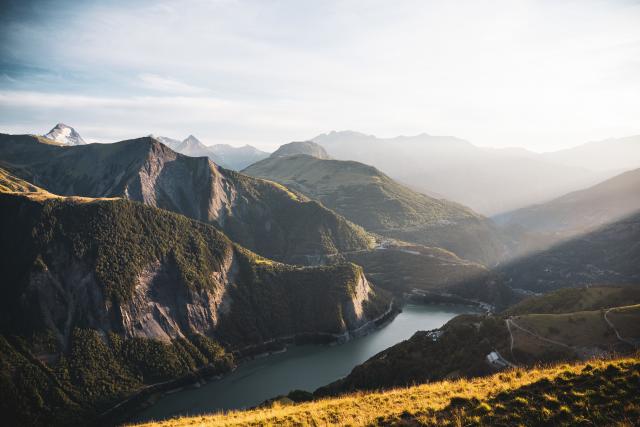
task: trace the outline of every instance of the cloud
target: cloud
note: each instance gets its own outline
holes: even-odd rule
[[[145,73],[139,75],[140,84],[143,87],[154,91],[170,93],[189,94],[197,94],[206,92],[206,89],[187,84],[176,79],[161,76],[154,74]]]
[[[383,0],[324,1],[319,2],[236,0],[186,0],[178,6],[172,1],[136,2],[99,2],[90,0],[40,8],[26,20],[10,20],[0,51],[6,52],[3,61],[12,64],[11,81],[0,78],[0,124],[54,119],[62,111],[98,129],[107,127],[110,119],[114,127],[159,133],[163,127],[175,134],[196,133],[218,139],[275,144],[308,137],[333,129],[352,129],[384,136],[425,132],[459,136],[481,145],[506,146],[521,145],[535,150],[559,148],[591,140],[640,132],[637,100],[640,95],[640,25],[640,6],[625,1],[541,2],[530,0],[499,0],[490,3],[470,1],[451,2],[408,0],[393,5]],[[47,78],[37,78],[22,69],[49,70]]]

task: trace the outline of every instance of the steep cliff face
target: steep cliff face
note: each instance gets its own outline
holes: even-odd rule
[[[319,333],[339,334],[358,327],[385,311],[386,299],[370,287],[361,269],[351,263],[324,267],[294,267],[264,259],[234,244],[212,227],[189,220],[181,216],[124,200],[82,202],[59,199],[32,200],[24,195],[0,195],[2,222],[2,274],[10,280],[3,286],[14,298],[5,299],[3,326],[8,329],[17,324],[31,324],[33,329],[53,330],[62,346],[66,346],[75,326],[120,334],[127,338],[138,337],[167,341],[198,334],[214,337],[233,347],[258,343],[282,336]],[[22,250],[11,250],[20,235],[22,240]]]
[[[111,144],[94,144],[72,147],[64,147],[41,143],[36,137],[27,136],[0,135],[0,164],[16,175],[56,194],[92,197],[123,197],[186,215],[191,218],[217,225],[233,240],[264,256],[282,261],[301,263],[342,252],[365,249],[371,246],[372,238],[364,230],[317,203],[295,194],[280,185],[267,181],[248,177],[219,167],[206,158],[193,158],[176,153],[155,139],[148,137]]]

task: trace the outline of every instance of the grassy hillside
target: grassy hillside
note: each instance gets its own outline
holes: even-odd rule
[[[371,287],[359,267],[348,263],[322,267],[296,267],[265,259],[237,245],[211,225],[125,199],[107,200],[56,196],[2,172],[0,184],[0,208],[0,346],[0,391],[3,397],[0,410],[8,425],[65,425],[90,423],[120,400],[142,391],[153,391],[157,382],[194,379],[196,375],[216,375],[230,370],[234,363],[231,353],[269,341],[296,336],[330,340],[366,324],[370,320],[385,313],[390,303],[385,293]],[[26,195],[14,190],[28,189]]]
[[[272,407],[246,411],[235,411],[223,414],[181,418],[143,425],[174,427],[193,425],[209,426],[260,425],[430,425],[437,426],[485,425],[489,426],[528,425],[632,425],[640,416],[640,362],[635,358],[614,360],[598,360],[572,365],[564,364],[527,370],[519,369],[476,379],[447,381],[382,392],[349,394],[340,397],[299,404],[276,404]]]
[[[219,167],[205,158],[192,158],[176,153],[153,138],[148,137],[111,144],[92,144],[70,147],[42,144],[38,138],[27,135],[0,135],[0,167],[53,193],[68,196],[101,197],[122,197],[165,209],[217,226],[234,241],[264,256],[282,261],[305,264],[316,262],[324,256],[346,251],[363,250],[372,246],[373,238],[362,229],[314,201],[295,195],[282,186],[268,181],[251,178]]]
[[[451,251],[464,258],[492,265],[502,256],[504,249],[497,231],[487,219],[458,204],[420,194],[393,180],[375,168],[358,162],[323,159],[305,155],[296,155],[285,157],[273,156],[248,167],[243,172],[253,176],[274,180],[321,202],[328,207],[368,230],[385,236],[429,246],[441,247]]]
[[[506,310],[503,314],[508,315],[541,314],[556,314],[583,311],[589,311],[640,303],[640,288],[632,286],[617,287],[611,286],[596,286],[585,288],[564,288],[542,295],[528,298]]]

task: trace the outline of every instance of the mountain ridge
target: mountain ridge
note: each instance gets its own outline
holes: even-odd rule
[[[547,200],[596,183],[612,174],[593,172],[580,167],[562,165],[544,158],[540,155],[527,156],[509,154],[501,150],[491,150],[476,146],[467,141],[454,137],[423,134],[391,138],[380,138],[351,131],[335,132],[316,136],[313,141],[323,146],[332,157],[343,160],[354,160],[375,166],[393,178],[421,192],[442,194],[445,198],[458,202],[486,215],[493,215]]]
[[[359,162],[318,158],[304,154],[287,156],[273,156],[249,166],[243,173],[275,181],[318,201],[369,231],[388,237],[429,246],[445,248],[466,259],[492,265],[502,258],[505,251],[499,231],[492,225],[491,221],[463,206],[443,199],[439,200],[414,191],[395,181],[374,167]]]
[[[640,210],[640,169],[635,169],[621,174],[588,188],[569,193],[546,203],[532,206],[499,216],[496,220],[507,226],[520,226],[530,232],[559,233],[563,235],[570,235],[580,233],[615,221]]]
[[[72,147],[60,147],[40,143],[36,138],[26,135],[0,135],[0,164],[14,174],[56,194],[95,197],[123,197],[180,213],[192,218],[217,225],[233,240],[267,257],[295,263],[309,263],[310,259],[349,251],[371,248],[374,238],[355,225],[317,203],[295,194],[280,185],[264,180],[252,178],[217,166],[207,158],[194,158],[177,153],[155,139],[146,137],[109,144],[94,144]]]

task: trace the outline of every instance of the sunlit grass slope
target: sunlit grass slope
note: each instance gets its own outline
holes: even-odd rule
[[[446,381],[381,392],[348,394],[340,397],[299,404],[276,404],[272,407],[202,416],[178,418],[157,423],[149,423],[144,426],[190,426],[279,425],[290,426],[313,425],[452,425],[456,426],[487,425],[632,425],[640,419],[640,360],[636,357],[616,360],[598,360],[571,365],[565,364],[526,370],[518,369],[481,378]]]

